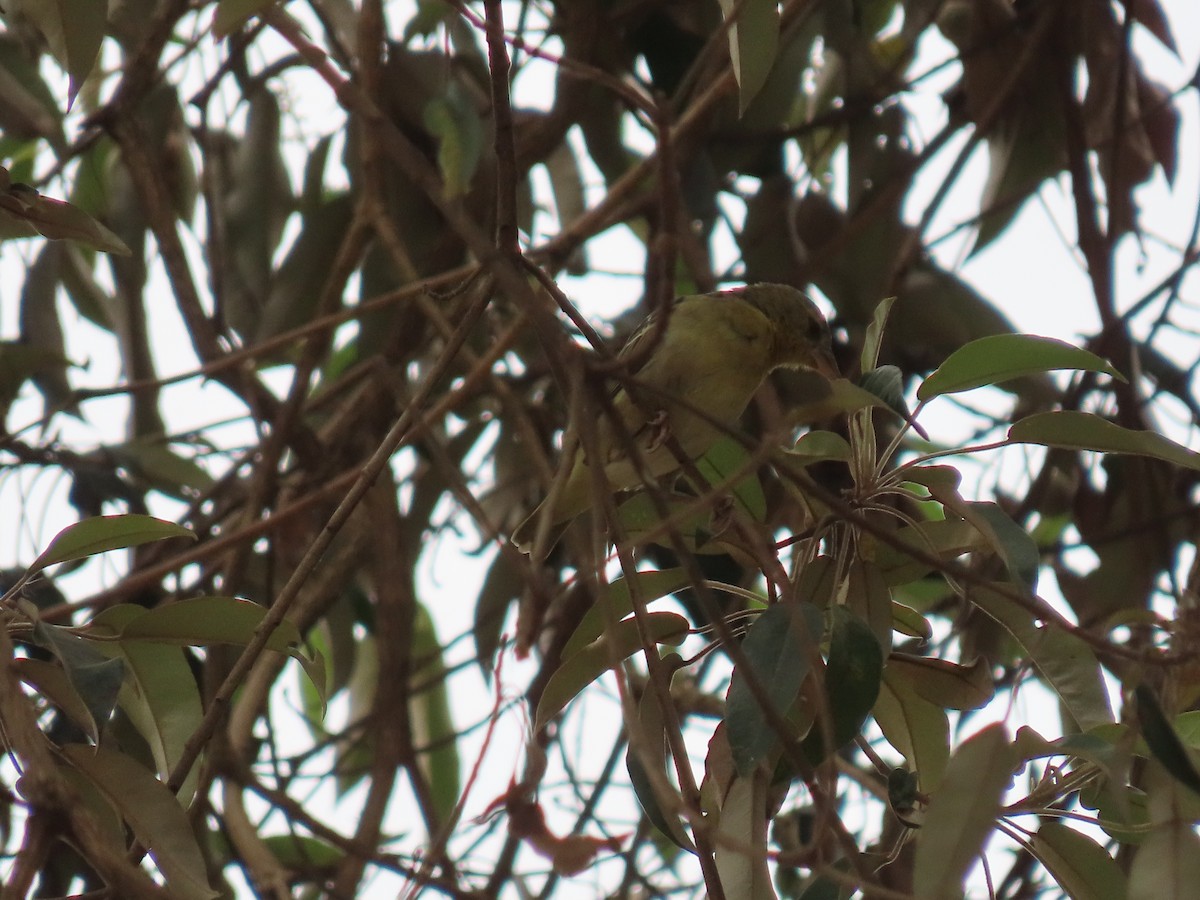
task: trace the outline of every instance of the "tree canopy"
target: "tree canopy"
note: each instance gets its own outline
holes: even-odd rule
[[[4,497],[0,726],[4,740],[3,897],[498,896],[917,897],[1187,897],[1200,881],[1197,492],[1197,234],[1194,52],[1176,38],[1183,0],[560,0],[556,2],[327,0],[5,0],[0,35],[0,497]],[[672,298],[767,282],[807,290],[829,319],[839,372],[776,371],[703,453],[683,452],[670,420],[704,416],[707,396],[643,375],[670,324]],[[1020,333],[1011,284],[981,285],[967,271],[985,257],[1012,277],[1074,284],[1062,307],[1085,311],[1066,336]],[[578,457],[628,460],[635,477],[611,486],[612,467],[590,465],[589,508],[569,524],[536,519],[529,553],[509,538],[543,499],[556,497]],[[635,347],[618,349],[651,316]]]

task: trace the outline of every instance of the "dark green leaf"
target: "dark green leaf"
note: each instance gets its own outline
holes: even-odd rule
[[[33,628],[33,638],[53,653],[62,664],[71,685],[94,721],[89,733],[94,742],[99,740],[99,727],[107,722],[115,706],[124,676],[124,666],[120,659],[111,659],[100,651],[92,642],[83,639],[66,628],[37,621]]]
[[[147,744],[160,779],[165,782],[181,758],[185,747],[203,717],[203,710],[197,680],[183,648],[162,643],[103,641],[96,644],[107,653],[125,662],[128,676],[123,683],[119,700],[122,710]],[[93,619],[92,628],[117,633],[128,623],[145,614],[143,607],[120,603],[103,611]],[[177,795],[185,805],[193,798],[199,778],[199,767],[194,765]]]
[[[820,715],[801,748],[809,760],[817,764],[844,746],[857,735],[879,696],[883,666],[883,656],[878,642],[869,625],[839,605],[832,610],[832,627],[829,656],[825,670],[826,707],[833,727],[832,734],[823,734]]]
[[[823,628],[822,613],[812,604],[780,604],[770,607],[761,614],[749,631],[741,646],[754,677],[777,713],[786,718],[812,665],[812,655],[816,650]],[[727,697],[725,722],[729,744],[737,771],[744,776],[749,775],[774,745],[790,736],[780,736],[768,720],[748,683],[746,673],[739,667],[733,673]]]
[[[1139,684],[1135,690],[1137,717],[1142,729],[1142,734],[1153,755],[1173,777],[1200,795],[1200,776],[1181,740],[1165,714],[1154,692],[1144,684]]]
[[[904,395],[903,377],[900,369],[892,365],[884,365],[864,374],[860,382],[861,387],[875,396],[888,408],[905,420],[911,420],[911,414]]]

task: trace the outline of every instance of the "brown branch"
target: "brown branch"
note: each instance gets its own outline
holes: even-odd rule
[[[410,406],[393,426],[362,469],[361,473],[311,545],[272,605],[252,639],[241,653],[214,697],[201,723],[189,738],[167,784],[173,791],[178,789],[215,730],[233,694],[262,652],[275,629],[281,622],[328,547],[412,430],[414,421],[454,362],[458,350],[485,310],[489,300],[488,284],[475,286],[474,294],[460,321],[454,340],[448,344],[416,393]]]
[[[485,0],[486,28],[494,126],[494,147],[497,161],[496,184],[496,247],[502,253],[516,258],[521,254],[517,222],[517,189],[519,177],[516,165],[513,119],[510,94],[510,63],[505,42],[502,0]]]

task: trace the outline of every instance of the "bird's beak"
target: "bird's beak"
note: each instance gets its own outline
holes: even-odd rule
[[[812,365],[813,369],[828,379],[833,380],[842,377],[840,370],[829,346],[822,346],[816,350],[813,356]]]

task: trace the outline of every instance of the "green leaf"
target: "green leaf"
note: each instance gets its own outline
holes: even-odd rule
[[[745,112],[766,81],[774,64],[778,49],[780,24],[777,0],[745,0],[740,5],[740,13],[729,29],[728,36],[731,62],[739,88],[739,115]],[[719,0],[723,14],[727,20],[739,5],[735,0]]]
[[[1029,443],[1058,448],[1146,456],[1200,471],[1200,454],[1186,448],[1155,432],[1127,429],[1093,414],[1074,411],[1052,411],[1028,416],[1009,428],[1008,440],[1018,443]]]
[[[786,718],[810,669],[823,629],[822,613],[812,604],[779,603],[768,608],[755,620],[741,646],[751,671],[776,712]],[[736,770],[747,777],[776,745],[791,736],[780,736],[769,721],[747,682],[746,674],[740,666],[734,670],[727,696],[725,721],[728,740]]]
[[[1003,726],[998,724],[988,726],[961,745],[949,762],[941,786],[934,794],[918,837],[913,876],[913,894],[925,900],[959,900],[963,895],[965,878],[985,846],[999,812],[1003,794],[1012,781],[1015,758]]]
[[[895,296],[882,299],[876,307],[871,320],[867,327],[860,359],[861,372],[868,373],[876,368],[888,317],[896,300]]]
[[[0,411],[7,409],[16,398],[25,382],[39,375],[59,373],[65,377],[64,370],[72,365],[71,361],[62,355],[44,347],[31,346],[15,341],[0,341]]]
[[[325,872],[332,877],[336,868],[345,860],[345,852],[319,839],[299,834],[284,834],[266,837],[262,841],[280,863],[287,868],[300,870],[306,873]]]
[[[98,743],[99,737],[96,718],[92,711],[76,690],[65,668],[46,661],[29,658],[14,658],[13,663],[19,677],[68,716],[81,730]]]
[[[820,716],[803,742],[802,749],[810,761],[817,763],[843,747],[857,735],[879,696],[883,666],[883,655],[879,644],[869,625],[843,607],[833,607],[829,657],[825,671],[825,686],[827,709],[833,728],[831,736],[822,733]]]
[[[884,671],[880,691],[873,710],[876,721],[889,743],[904,756],[910,767],[918,776],[922,789],[927,792],[936,789],[941,782],[949,755],[949,723],[944,709],[920,697],[906,679],[887,666]]]
[[[982,549],[987,546],[986,540],[972,524],[960,519],[923,522],[898,529],[894,535],[900,542],[943,560],[950,560],[970,551]],[[889,543],[880,542],[875,549],[875,562],[889,585],[901,585],[923,577],[933,570],[933,566],[908,554]]]
[[[53,240],[72,240],[96,250],[122,256],[129,256],[132,252],[117,235],[85,212],[69,203],[42,195],[25,184],[10,184],[0,194],[0,219],[8,225],[24,229],[26,234],[36,233]],[[7,171],[4,175],[7,182]]]
[[[845,609],[867,624],[875,638],[878,647],[884,657],[891,653],[894,624],[894,615],[890,589],[878,567],[864,558],[858,558],[851,562],[843,591],[845,595]]]
[[[734,776],[723,793],[713,841],[715,846],[714,859],[718,877],[728,896],[746,900],[776,900],[777,896],[772,886],[768,860],[766,827],[768,783],[766,773],[757,771],[748,777]]]
[[[57,299],[62,276],[65,244],[46,243],[27,273],[20,297],[19,323],[21,340],[29,346],[37,347],[59,357],[66,357],[65,339]],[[47,412],[56,409],[77,410],[65,367],[53,367],[33,374],[34,383],[45,398]]]
[[[967,666],[932,657],[915,656],[894,651],[888,659],[888,672],[907,681],[921,697],[939,706],[961,710],[979,709],[993,698],[995,688],[989,663],[984,659],[977,660],[974,664]]]
[[[106,0],[60,0],[54,3],[43,0],[13,0],[15,6],[31,20],[42,33],[51,51],[70,79],[69,104],[73,102],[82,84],[94,66],[105,34],[108,5]]]
[[[275,0],[219,0],[213,19],[213,33],[218,39],[225,38],[238,29],[252,16],[259,13],[275,2]]]
[[[1123,755],[1116,744],[1125,740],[1130,730],[1127,726],[1110,722],[1086,732],[1077,732],[1052,741],[1045,738],[1029,726],[1020,726],[1013,743],[1020,759],[1028,760],[1053,756],[1076,757],[1097,764],[1108,776],[1115,776]],[[1112,730],[1116,732],[1115,736],[1108,735]]]
[[[957,487],[959,473],[951,467],[920,467],[912,473],[914,480],[925,484],[934,498],[942,503],[946,510],[960,515],[981,534],[1005,563],[1013,582],[1031,593],[1036,589],[1041,561],[1038,545],[1026,531],[1009,517],[999,505],[993,502],[966,501],[958,494]],[[953,475],[953,484],[941,474],[946,470]]]
[[[932,373],[922,382],[917,392],[918,401],[925,402],[935,397],[999,383],[1027,375],[1065,369],[1100,372],[1121,380],[1126,380],[1108,362],[1090,352],[1056,339],[1034,335],[1002,334],[977,339],[956,350]]]
[[[432,618],[423,604],[417,604],[413,627],[412,654],[414,665],[411,672],[410,717],[414,744],[417,750],[417,761],[424,771],[431,789],[432,798],[442,821],[448,820],[459,798],[460,786],[460,760],[456,738],[458,733],[451,714],[447,683],[447,669]]]
[[[345,700],[348,706],[346,721],[351,727],[342,730],[333,743],[335,757],[334,768],[336,792],[339,800],[363,780],[375,755],[375,744],[378,730],[364,727],[375,710],[375,703],[380,671],[380,653],[377,638],[369,632],[357,642],[352,674],[345,688]]]
[[[185,457],[174,451],[168,443],[155,439],[144,439],[108,448],[109,452],[116,461],[150,483],[151,488],[180,499],[188,499],[209,488],[215,483],[213,477],[192,459]]]
[[[197,679],[182,647],[135,642],[117,644],[130,676],[124,682],[119,700],[121,707],[150,749],[159,777],[165,782],[179,763],[188,742],[203,718],[203,709]],[[194,765],[177,793],[181,803],[190,804],[195,794],[201,768]]]
[[[643,648],[636,619],[627,619],[606,630],[604,635],[565,661],[549,680],[537,708],[534,730],[539,731],[571,701],[577,694],[619,662]],[[689,630],[688,621],[677,613],[651,612],[645,618],[645,627],[650,640],[659,644],[677,645],[683,641]]]
[[[978,253],[1000,235],[1013,222],[1028,198],[1032,196],[1042,181],[1060,175],[1063,169],[1062,154],[1063,141],[1061,117],[1056,110],[1047,108],[1047,97],[1036,97],[1031,91],[1026,103],[1013,108],[1014,115],[1006,119],[1006,127],[991,129],[986,139],[989,160],[988,173],[980,201],[980,215],[978,232],[971,250],[972,255]],[[967,51],[970,58],[976,58],[974,51]]]
[[[628,578],[618,578],[609,583],[600,598],[590,607],[581,620],[562,651],[563,658],[573,656],[602,635],[608,623],[622,620],[634,610]],[[634,579],[643,601],[647,604],[676,592],[689,585],[690,580],[682,568],[637,572]]]
[[[641,740],[635,742],[631,737],[626,755],[626,766],[635,795],[650,822],[668,839],[683,850],[694,853],[695,848],[676,811],[679,807],[679,796],[677,792],[667,797],[665,788],[667,753],[665,716],[653,685],[647,685],[638,704],[638,726]],[[684,663],[678,653],[667,653],[662,660],[673,676]],[[654,771],[658,777],[651,777],[649,771]]]
[[[1088,836],[1059,822],[1046,822],[1029,842],[1030,850],[1072,900],[1125,900],[1128,891],[1126,875],[1106,850]]]
[[[648,532],[656,532],[650,542],[670,547],[670,539],[661,526],[665,518],[669,518],[685,547],[693,552],[703,553],[713,537],[713,509],[697,505],[695,496],[676,493],[666,493],[658,498],[665,508],[666,516],[660,513],[657,503],[650,496],[648,492],[639,492],[618,505],[618,519],[626,536],[631,540],[640,539]]]
[[[1174,721],[1174,727],[1181,740],[1189,747],[1193,749],[1200,749],[1200,710],[1193,710],[1179,714]]]
[[[63,115],[39,68],[40,59],[29,53],[21,38],[12,30],[7,30],[0,38],[0,83],[4,84],[0,97],[0,108],[5,126],[6,143],[19,137],[27,139],[45,138],[55,147],[64,146],[62,123]],[[11,160],[16,180],[30,180],[35,177],[32,167],[32,156],[15,153],[11,147],[5,146],[5,155]]]
[[[56,771],[76,792],[75,801],[84,807],[93,818],[95,825],[95,834],[102,844],[115,856],[124,854],[127,850],[127,827],[121,818],[119,811],[90,779],[64,761],[56,758],[54,762]]]
[[[478,112],[459,81],[451,81],[442,94],[431,99],[424,109],[424,124],[438,141],[438,165],[443,177],[447,197],[458,197],[466,192],[480,161],[484,144],[484,135]]]
[[[502,552],[497,554],[488,571],[474,606],[474,621],[472,633],[476,650],[476,658],[485,678],[490,681],[508,609],[514,600],[521,595],[525,585],[525,574],[524,567],[516,555]]]
[[[549,179],[558,221],[565,224],[574,222],[588,212],[587,192],[582,171],[570,142],[562,142],[543,161]],[[565,264],[568,275],[585,275],[588,271],[587,245],[582,243],[573,249]],[[436,6],[443,7],[443,3],[438,2]]]
[[[1113,722],[1113,718],[1106,686],[1095,654],[1083,640],[1053,625],[1038,626],[1032,620],[1028,611],[998,590],[984,586],[972,586],[967,598],[1006,628],[1022,646],[1044,679],[1059,696],[1081,730]]]
[[[318,207],[305,211],[300,224],[300,229],[274,273],[265,302],[261,307],[245,311],[244,321],[231,323],[248,339],[265,340],[310,322],[316,314],[320,284],[335,265],[342,242],[353,218],[354,200],[347,192],[326,195]],[[288,357],[281,351],[260,358],[260,367],[276,364]]]
[[[130,757],[103,747],[92,748],[73,744],[61,748],[60,753],[72,766],[89,779],[118,810],[139,841],[149,849],[155,863],[165,877],[168,892],[182,900],[208,900],[219,895],[209,885],[205,863],[187,816],[176,797],[146,769]]]
[[[150,641],[188,645],[224,644],[243,645],[249,643],[268,611],[265,607],[249,601],[228,597],[210,596],[170,602],[146,611],[126,622],[117,634],[121,641]],[[284,620],[275,629],[266,645],[268,649],[286,653],[301,643],[301,636],[293,623]],[[99,615],[96,623],[103,625],[112,621]]]
[[[923,641],[928,641],[932,635],[932,627],[927,619],[916,610],[893,599],[891,606],[893,621],[893,629],[907,636],[917,638]]]
[[[438,0],[417,0],[415,13],[407,23],[404,30],[404,43],[408,44],[413,37],[430,37],[446,20],[454,15],[453,8]]]
[[[138,615],[128,616],[124,611],[129,605],[118,606],[99,614],[93,621],[93,627],[117,636],[122,642],[152,642],[187,645],[227,644],[243,646],[249,643],[267,613],[266,608],[252,602],[229,597],[210,596],[177,601],[148,610],[132,607]],[[299,663],[322,698],[325,698],[325,662],[319,655],[309,656],[301,651],[302,637],[294,624],[285,619],[275,627],[266,644],[266,649],[288,654]],[[112,615],[114,609],[121,610],[119,618]]]
[[[1145,771],[1145,782],[1149,795],[1151,827],[1134,856],[1129,879],[1128,900],[1190,900],[1200,879],[1200,838],[1195,831],[1195,815],[1188,813],[1187,807],[1196,800],[1179,783],[1168,777],[1156,763],[1150,763]]]
[[[128,675],[121,687],[119,702],[127,717],[148,744],[160,780],[166,781],[182,756],[184,748],[204,715],[197,680],[183,648],[159,643],[102,641],[96,645],[125,663]],[[144,607],[121,604],[102,611],[93,620],[92,627],[117,632],[127,623],[145,614]],[[194,766],[177,794],[183,804],[189,804],[194,796],[199,776],[199,766]]]
[[[999,505],[993,502],[967,502],[963,514],[988,538],[1003,560],[1014,582],[1032,593],[1036,590],[1041,559],[1037,544],[1026,531],[1009,517]]]
[[[119,307],[117,303],[99,282],[91,261],[85,258],[86,250],[77,244],[64,244],[64,264],[62,274],[63,287],[75,310],[86,319],[102,329],[115,333],[116,326],[113,320],[113,311]]]
[[[808,431],[799,438],[794,446],[785,452],[788,459],[803,465],[821,461],[832,460],[845,461],[851,459],[851,445],[841,436],[832,431]]]
[[[138,513],[89,518],[63,529],[28,568],[31,575],[53,564],[82,558],[115,549],[121,549],[175,537],[186,537],[195,540],[197,536],[184,526]]]
[[[713,487],[728,484],[730,478],[740,472],[746,472],[749,453],[741,443],[727,436],[723,436],[696,461],[697,468]],[[758,522],[764,521],[766,513],[766,500],[761,484],[751,468],[749,474],[734,482],[730,490],[743,510]]]

